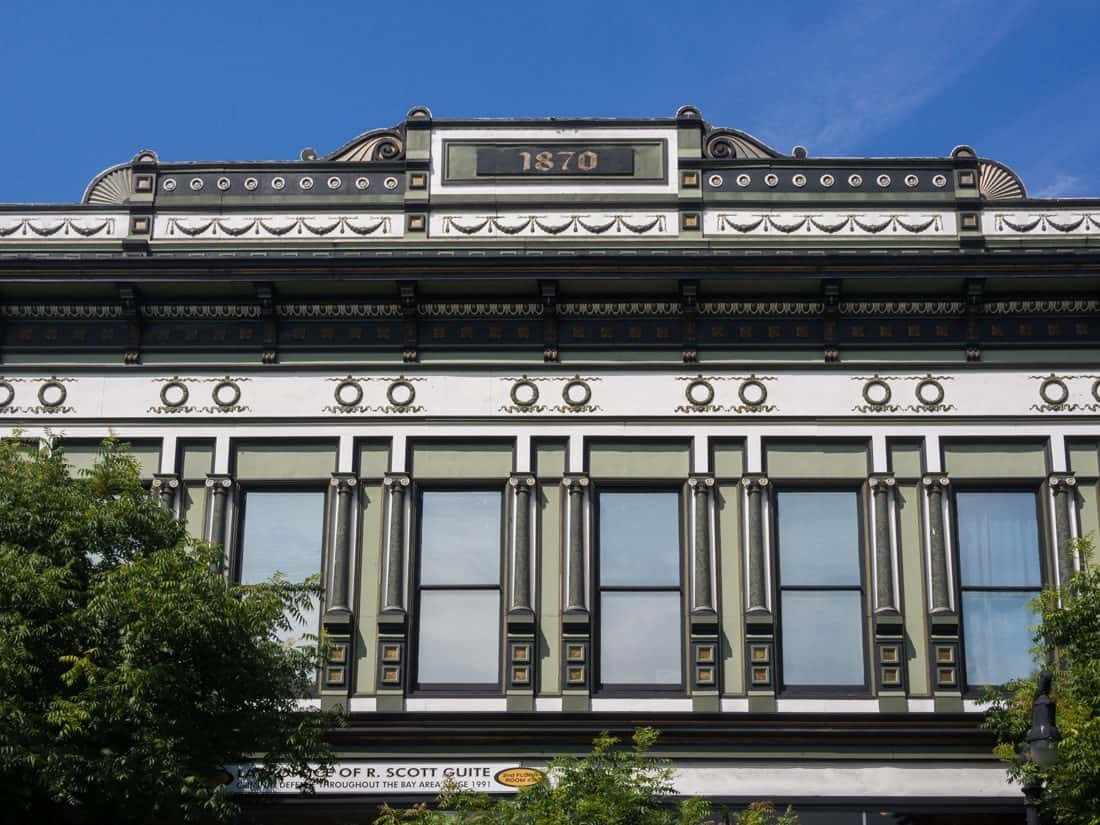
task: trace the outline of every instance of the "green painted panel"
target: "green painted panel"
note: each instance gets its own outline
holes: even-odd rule
[[[413,444],[411,470],[417,480],[432,479],[504,479],[511,473],[513,466],[513,444],[505,442],[464,442],[451,444],[437,443]]]
[[[101,441],[83,441],[73,442],[62,440],[61,445],[72,474],[76,477],[81,471],[90,469],[96,462],[100,453]],[[120,442],[126,445],[131,456],[137,461],[140,475],[143,479],[151,479],[160,469],[160,441],[154,442]]]
[[[1041,478],[1047,475],[1046,455],[1043,444],[1034,442],[1003,442],[999,443],[979,442],[968,443],[958,442],[943,442],[944,469],[952,478],[994,478],[998,477]]]
[[[376,625],[379,602],[379,573],[382,562],[382,523],[384,488],[379,484],[361,486],[361,499],[360,547],[357,555],[359,568],[357,604],[355,610],[356,622],[355,645],[356,669],[351,678],[355,693],[362,694],[374,693],[376,686],[375,679],[377,642]]]
[[[389,469],[389,452],[390,448],[388,442],[368,442],[359,444],[359,453],[358,472],[360,477],[365,479],[382,478]]]
[[[921,445],[911,443],[891,443],[890,448],[890,464],[893,474],[899,478],[917,478],[921,476],[923,471]]]
[[[634,149],[634,175],[612,176],[593,174],[591,178],[609,181],[640,179],[663,179],[665,174],[665,156],[667,148],[663,141],[630,141]],[[447,181],[470,181],[478,179],[476,156],[478,146],[500,145],[499,142],[484,141],[479,143],[461,142],[447,142],[445,150],[446,155],[445,172]],[[503,183],[527,184],[548,182],[561,183],[562,177],[553,175],[541,179],[532,173],[519,177],[506,176],[496,179],[482,175],[480,180],[495,180],[498,184]],[[594,142],[578,140],[566,142],[562,145],[575,150],[582,144],[594,144],[599,147],[613,142],[604,140]],[[552,139],[524,141],[527,145],[549,148],[556,142]],[[562,159],[554,158],[555,163],[560,163]]]
[[[1088,536],[1091,532],[1094,545],[1100,546],[1100,496],[1098,496],[1098,486],[1096,480],[1078,484],[1076,500],[1079,516],[1081,536]],[[1100,561],[1100,555],[1091,559],[1094,564]]]
[[[1098,455],[1098,445],[1094,442],[1070,442],[1068,446],[1069,456],[1069,467],[1079,478],[1095,478],[1100,477],[1100,455]]]
[[[719,442],[712,447],[712,473],[718,478],[740,478],[744,472],[744,448],[741,442]]]
[[[202,443],[184,443],[179,450],[179,462],[178,472],[183,480],[205,480],[206,476],[213,471],[214,442],[204,442]]]
[[[203,539],[206,511],[207,490],[204,482],[192,482],[181,485],[181,515],[188,535],[197,539]]]
[[[566,468],[566,454],[567,446],[565,442],[542,442],[535,445],[535,472],[539,478],[559,478],[565,474]]]
[[[546,484],[539,487],[540,520],[539,561],[540,588],[539,593],[539,650],[540,664],[538,676],[540,694],[557,694],[560,690],[561,607],[562,602],[561,585],[562,566],[561,557],[561,485]]]
[[[899,524],[899,548],[901,572],[902,608],[905,619],[910,694],[914,696],[930,696],[927,653],[928,645],[926,621],[925,570],[922,547],[923,533],[921,523],[919,485],[901,483],[896,486]]]
[[[690,470],[690,446],[686,443],[650,442],[608,442],[590,444],[588,451],[588,472],[595,479],[642,478],[679,479],[686,478]]]
[[[288,442],[241,443],[236,450],[236,478],[240,480],[265,480],[326,479],[335,471],[337,447],[334,443],[300,443]]]
[[[719,612],[721,620],[721,657],[723,665],[723,692],[728,695],[742,695],[744,691],[743,631],[742,574],[740,500],[740,486],[736,483],[719,484],[716,501],[720,583],[719,592]]]
[[[766,471],[769,477],[798,479],[865,478],[868,473],[867,446],[862,443],[843,443],[813,442],[801,443],[783,442],[765,445]]]

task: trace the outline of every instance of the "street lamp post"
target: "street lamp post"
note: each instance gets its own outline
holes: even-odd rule
[[[1051,697],[1052,674],[1045,670],[1040,674],[1039,683],[1032,704],[1032,724],[1026,739],[1030,760],[1041,770],[1046,771],[1056,763],[1059,734],[1055,717],[1055,705]],[[1024,785],[1027,825],[1040,825],[1039,805],[1043,791],[1043,786],[1041,780],[1033,780]]]

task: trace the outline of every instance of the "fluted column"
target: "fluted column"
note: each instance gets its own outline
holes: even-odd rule
[[[411,482],[407,474],[386,474],[383,483],[387,498],[385,543],[381,606],[378,618],[378,635],[377,706],[379,710],[398,711],[403,709],[404,696],[408,666],[408,656],[405,571],[406,533],[406,497]]]
[[[926,490],[929,528],[929,556],[931,587],[930,604],[931,613],[952,612],[952,600],[950,592],[949,561],[945,525],[945,497],[950,482],[947,476],[942,474],[929,474],[922,479],[922,484]]]
[[[928,573],[931,585],[929,600],[930,658],[933,680],[933,691],[936,711],[958,711],[962,709],[962,683],[959,670],[961,648],[959,632],[959,620],[952,591],[950,549],[947,543],[945,516],[950,479],[943,473],[928,473],[922,479],[922,486],[926,492],[926,504],[928,520]]]
[[[351,552],[352,517],[358,480],[353,474],[341,473],[332,475],[330,487],[335,494],[333,524],[329,554],[329,562],[331,571],[330,586],[326,593],[326,604],[325,623],[348,623],[351,617],[350,604],[350,574]]]
[[[510,566],[507,623],[507,706],[510,711],[534,711],[536,649],[534,600],[532,593],[532,572],[534,568],[534,552],[531,515],[531,496],[536,488],[535,476],[524,473],[511,475],[507,486],[512,498],[511,507],[512,512]]]
[[[589,694],[591,687],[591,635],[588,586],[587,519],[587,497],[590,479],[582,475],[571,475],[563,478],[562,483],[567,492],[565,556],[567,569],[565,603],[562,619],[562,677],[563,709],[570,711],[586,711],[589,706]]]
[[[689,505],[691,516],[690,547],[691,551],[690,623],[691,645],[691,684],[693,709],[700,712],[716,712],[720,710],[719,695],[719,628],[713,579],[715,571],[715,547],[711,527],[712,498],[715,488],[715,479],[708,475],[696,475],[688,479]]]
[[[225,543],[227,526],[226,517],[229,496],[231,492],[233,483],[230,476],[219,474],[208,474],[205,484],[208,492],[209,511],[210,516],[206,526],[204,538],[208,543],[224,547]]]
[[[1065,588],[1077,568],[1077,559],[1072,544],[1073,540],[1072,521],[1075,507],[1074,502],[1076,479],[1072,474],[1060,473],[1049,476],[1048,483],[1054,504],[1054,531],[1056,562],[1058,574],[1058,588]]]
[[[771,584],[769,575],[765,502],[769,488],[769,480],[762,475],[747,475],[741,479],[745,494],[747,538],[746,552],[748,575],[746,585],[745,628],[745,672],[750,711],[771,712],[775,710],[775,636],[774,619],[770,605]]]
[[[179,487],[179,480],[177,475],[161,473],[154,475],[151,487],[153,493],[157,495],[161,503],[169,510],[175,512],[176,495]]]
[[[892,535],[893,509],[893,499],[896,482],[892,476],[876,475],[871,478],[869,482],[872,494],[874,519],[875,599],[875,613],[896,612],[898,607],[896,598],[894,569],[895,561]]]
[[[590,480],[584,476],[570,476],[563,479],[562,483],[567,491],[567,514],[568,524],[566,558],[568,570],[565,608],[567,612],[582,612],[586,614],[588,609],[586,543],[585,539],[586,527],[585,497]]]
[[[392,474],[385,477],[384,486],[388,493],[386,560],[382,604],[383,613],[395,611],[405,613],[405,529],[406,519],[405,495],[411,482],[407,475]]]
[[[764,513],[764,500],[769,482],[767,478],[762,476],[746,476],[741,481],[746,490],[746,513],[748,532],[748,543],[747,552],[748,564],[747,603],[746,608],[748,612],[770,612],[768,595],[769,585],[767,578]]]
[[[890,474],[873,474],[868,483],[871,491],[874,528],[873,532],[874,590],[873,612],[875,679],[881,712],[903,712],[908,709],[905,701],[907,681],[905,669],[905,635],[896,582],[898,561],[893,533],[896,503],[896,479]]]

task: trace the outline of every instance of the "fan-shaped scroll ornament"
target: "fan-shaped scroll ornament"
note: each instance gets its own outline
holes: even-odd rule
[[[356,163],[401,160],[405,153],[405,140],[402,128],[393,129],[375,130],[360,135],[325,158],[330,161]]]
[[[979,163],[979,191],[982,197],[988,200],[997,200],[1020,199],[1027,197],[1026,190],[1020,178],[1008,167],[996,161],[981,159]]]

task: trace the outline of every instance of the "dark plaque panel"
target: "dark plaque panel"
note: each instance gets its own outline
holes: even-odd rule
[[[632,146],[588,144],[536,144],[482,147],[476,148],[476,174],[482,176],[562,177],[579,176],[633,176],[635,169],[635,150]]]

